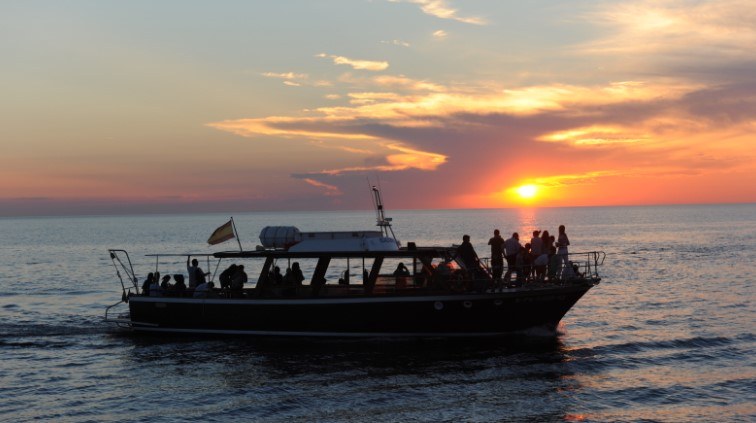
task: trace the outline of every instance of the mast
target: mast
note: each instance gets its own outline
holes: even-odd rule
[[[392,229],[391,224],[392,218],[386,217],[384,211],[384,205],[383,207],[380,191],[377,187],[373,185],[372,188],[374,205],[376,209],[377,222],[377,226],[381,228],[381,232],[383,236],[393,238],[396,242],[396,238]]]

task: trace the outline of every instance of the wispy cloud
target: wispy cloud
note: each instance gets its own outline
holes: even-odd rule
[[[332,59],[334,64],[339,65],[347,65],[356,70],[383,71],[389,67],[389,63],[385,61],[375,61],[351,59],[343,56],[325,54],[324,52],[315,57],[328,58]]]
[[[332,185],[310,178],[302,178],[303,181],[315,187],[320,188],[324,190],[323,195],[328,196],[339,196],[343,195],[340,189],[336,186]]]
[[[645,141],[651,139],[651,135],[643,132],[639,132],[638,128],[617,126],[592,125],[592,126],[576,128],[554,132],[538,137],[541,141],[569,143],[576,146],[598,146],[625,143],[636,143]]]
[[[341,75],[339,82],[355,86],[363,87],[365,89],[373,88],[397,90],[407,92],[422,92],[426,91],[439,92],[447,91],[445,86],[430,81],[414,79],[403,75],[379,75],[368,77],[364,77],[356,76],[349,73]]]
[[[282,79],[284,85],[293,86],[300,86],[329,87],[333,85],[332,82],[325,80],[315,80],[311,81],[309,75],[305,73],[287,72],[265,72],[260,74],[268,78]]]
[[[272,78],[276,78],[288,80],[292,80],[307,79],[309,74],[300,73],[288,72],[281,73],[271,72],[265,72],[261,74],[266,77]]]
[[[383,40],[385,41],[381,41],[382,44],[387,44],[404,47],[408,47],[407,48],[411,46],[409,42],[404,41],[396,39],[389,41]]]
[[[396,151],[396,153],[390,153],[385,156],[383,163],[366,166],[357,166],[323,170],[305,174],[304,176],[314,177],[320,175],[335,176],[347,173],[381,172],[393,172],[411,169],[427,171],[432,171],[447,162],[448,157],[441,154],[433,153],[407,147],[398,143],[383,143],[381,146],[390,151]]]
[[[415,4],[419,6],[422,11],[427,14],[442,19],[448,19],[470,24],[481,25],[485,25],[486,21],[479,17],[463,17],[458,15],[458,11],[450,6],[446,0],[388,0],[391,2],[398,3],[402,2]]]
[[[447,38],[448,34],[446,31],[442,30],[438,30],[433,32],[433,37],[437,39],[443,39]]]

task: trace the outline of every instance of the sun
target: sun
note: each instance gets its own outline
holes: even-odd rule
[[[524,199],[531,199],[535,197],[538,191],[537,185],[527,184],[529,185],[523,185],[514,189],[520,197]]]

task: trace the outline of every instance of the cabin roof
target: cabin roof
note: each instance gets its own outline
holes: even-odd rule
[[[212,255],[217,258],[263,258],[267,257],[282,258],[319,258],[323,257],[340,258],[364,258],[384,257],[388,258],[393,257],[415,257],[419,256],[432,257],[444,257],[455,250],[451,247],[417,247],[412,249],[402,248],[396,251],[309,251],[295,252],[283,250],[275,250],[233,251],[217,252]]]

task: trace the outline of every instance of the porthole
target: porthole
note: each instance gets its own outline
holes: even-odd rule
[[[494,305],[497,306],[501,306],[503,303],[504,302],[500,299],[498,299],[494,301]]]
[[[470,301],[464,301],[463,304],[464,308],[470,309],[472,306],[472,302]]]
[[[442,302],[438,301],[434,303],[434,308],[439,311],[444,309],[444,304]]]

